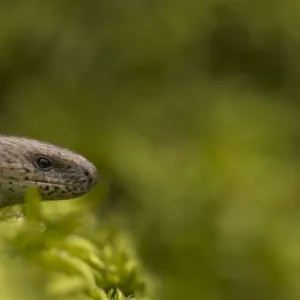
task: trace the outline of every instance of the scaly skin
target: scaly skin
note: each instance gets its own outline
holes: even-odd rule
[[[54,200],[63,200],[76,198],[87,193],[98,181],[98,173],[94,165],[82,156],[69,150],[43,142],[21,137],[2,136],[0,138],[0,207],[22,204],[24,203],[24,193],[26,188],[31,187],[37,187],[39,190],[43,199],[47,201]],[[46,158],[51,162],[51,166],[46,169],[40,168],[38,162],[40,157]]]

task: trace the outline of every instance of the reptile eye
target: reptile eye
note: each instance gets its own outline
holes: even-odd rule
[[[50,167],[51,169],[52,163],[48,158],[42,157],[38,157],[36,162],[39,169],[44,170],[44,171],[49,169]]]

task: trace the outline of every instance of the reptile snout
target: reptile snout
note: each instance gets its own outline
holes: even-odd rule
[[[93,164],[90,164],[89,166],[84,169],[83,173],[86,178],[87,178],[88,182],[88,185],[90,189],[98,183],[98,172],[96,168]]]

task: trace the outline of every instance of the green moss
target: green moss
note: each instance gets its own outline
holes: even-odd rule
[[[55,213],[49,214],[42,212],[39,196],[33,189],[27,196],[28,202],[23,209],[24,216],[14,215],[10,212],[21,213],[19,208],[7,208],[2,210],[2,214],[6,216],[0,225],[1,230],[0,239],[2,261],[7,259],[6,266],[2,268],[2,274],[7,277],[6,287],[14,291],[11,299],[17,299],[21,294],[14,290],[17,286],[20,292],[23,286],[36,292],[37,297],[42,295],[54,299],[110,299],[114,300],[131,299],[150,299],[150,278],[143,269],[136,255],[132,244],[125,233],[98,226],[89,226],[92,222],[88,221],[88,225],[84,220],[95,217],[91,214],[85,215],[79,212],[58,217]],[[9,264],[8,257],[12,257],[18,264]],[[7,297],[5,290],[1,289],[0,294],[1,298]]]

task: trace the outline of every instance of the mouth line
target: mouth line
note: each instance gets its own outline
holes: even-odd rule
[[[33,181],[35,180],[25,180],[23,181],[35,184],[39,184],[38,183],[47,185],[51,186],[68,187],[73,188],[77,188],[81,186],[79,185],[74,185],[58,183],[51,182],[39,180]]]
[[[70,185],[72,184],[65,184],[52,182],[40,180],[21,180],[19,181],[15,179],[9,178],[11,179],[6,179],[5,181],[9,182],[15,185],[22,185],[22,181],[25,185],[25,183],[35,184],[33,185],[43,184],[49,186],[55,186],[63,188],[64,187],[68,187],[73,189],[81,187],[82,186],[77,184]]]
[[[87,191],[91,189],[93,185],[89,185],[88,181],[84,183],[80,184],[81,183],[69,184],[60,183],[45,181],[47,180],[27,180],[23,179],[19,180],[14,178],[8,178],[2,177],[0,175],[0,179],[1,177],[3,182],[4,184],[5,182],[9,185],[19,186],[22,187],[22,186],[26,187],[26,185],[33,185],[42,187],[40,186],[42,185],[52,187],[57,187],[62,189],[66,188],[71,192],[79,192],[79,189],[82,189],[82,192]]]

